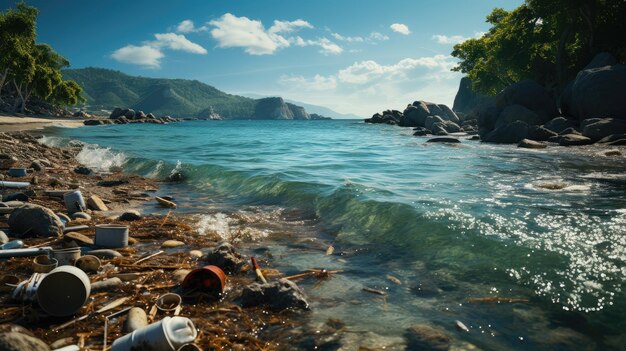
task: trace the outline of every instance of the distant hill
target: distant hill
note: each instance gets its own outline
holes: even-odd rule
[[[190,117],[204,118],[211,116],[211,109],[226,119],[312,119],[305,108],[286,103],[282,98],[274,98],[254,99],[241,96],[228,94],[201,82],[194,80],[154,78],[131,76],[118,71],[100,68],[65,69],[63,73],[64,79],[72,79],[83,87],[85,97],[90,110],[112,110],[116,107],[131,108],[148,112],[161,116],[166,115],[179,118]]]
[[[324,106],[316,105],[294,100],[289,99],[285,99],[286,102],[294,104],[300,106],[304,107],[310,114],[316,114],[328,117],[335,119],[362,119],[365,117],[352,114],[345,114],[337,112],[329,108]],[[258,94],[250,93],[245,93],[240,95],[255,99],[265,98],[266,96]]]

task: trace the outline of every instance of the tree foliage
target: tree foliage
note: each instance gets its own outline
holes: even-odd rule
[[[32,96],[55,105],[72,105],[85,100],[81,96],[81,89],[76,83],[64,81],[61,74],[61,69],[69,66],[69,61],[52,49],[48,44],[36,44],[36,20],[38,13],[37,9],[22,3],[18,3],[15,9],[10,9],[4,12],[0,12],[0,71],[0,99],[2,95],[2,90],[8,83],[15,96],[14,110],[24,112],[27,103]]]
[[[487,17],[487,22],[491,24],[491,29],[480,38],[468,40],[455,46],[452,55],[462,60],[453,70],[466,73],[473,83],[475,90],[491,95],[495,94],[512,83],[528,78],[532,79],[557,92],[583,68],[598,52],[609,52],[622,63],[626,58],[626,0],[527,0],[524,4],[509,12],[497,7]]]

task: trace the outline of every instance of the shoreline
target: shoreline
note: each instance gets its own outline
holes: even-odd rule
[[[204,260],[222,240],[216,235],[196,235],[192,215],[176,214],[174,210],[163,208],[148,215],[141,214],[141,210],[152,204],[156,206],[155,195],[160,194],[158,181],[137,176],[115,173],[78,174],[73,170],[81,166],[75,158],[81,147],[57,148],[41,144],[31,134],[24,132],[0,133],[0,153],[16,157],[16,166],[28,167],[31,161],[45,158],[49,164],[23,178],[1,177],[6,181],[31,182],[28,190],[0,189],[0,194],[22,193],[29,198],[23,202],[42,206],[56,213],[66,213],[62,198],[55,197],[46,192],[79,189],[86,201],[93,195],[101,198],[108,211],[85,210],[86,218],[73,219],[67,226],[85,225],[90,228],[78,233],[93,240],[94,225],[115,223],[129,226],[129,247],[117,250],[119,257],[101,258],[103,268],[96,273],[89,273],[92,287],[103,281],[110,280],[120,273],[130,273],[140,280],[126,281],[112,289],[93,291],[90,298],[75,316],[80,316],[124,296],[133,296],[122,307],[138,306],[149,312],[158,296],[171,291],[186,296],[180,287],[183,278],[192,268],[209,264]],[[281,329],[295,324],[292,311],[276,312],[262,306],[242,308],[238,302],[243,288],[256,281],[243,255],[239,274],[228,275],[223,296],[219,300],[211,299],[195,304],[183,304],[181,315],[190,318],[201,332],[195,343],[203,348],[211,345],[229,349],[279,349],[280,339],[274,340],[273,333],[281,334]],[[35,317],[37,308],[25,316],[21,307],[25,302],[12,300],[8,292],[0,298],[0,304],[3,308],[2,320],[28,328],[35,336],[54,348],[75,344],[92,348],[102,347],[104,334],[103,320],[96,315],[58,332],[51,332],[50,328],[74,318]],[[28,247],[49,246],[56,248],[85,244],[70,240],[67,236],[40,238],[18,238],[9,231],[8,216],[0,215],[0,229],[9,234],[10,240],[21,239]],[[3,268],[23,281],[32,274],[32,256],[1,261]],[[123,322],[109,327],[107,344],[124,335],[121,331]],[[128,222],[119,215],[139,209],[140,217]],[[160,251],[164,252],[139,264],[134,262]],[[242,243],[235,250],[246,252],[249,245]],[[7,203],[12,207],[21,206],[20,202]],[[62,346],[56,341],[64,339],[68,342]],[[31,127],[32,123],[26,122],[17,125]],[[158,314],[154,321],[162,319],[165,314]],[[268,278],[276,276],[265,270]]]
[[[55,127],[76,128],[84,126],[82,119],[41,116],[24,116],[24,117],[0,115],[0,132],[13,132],[20,131],[39,130],[48,127],[57,126]]]

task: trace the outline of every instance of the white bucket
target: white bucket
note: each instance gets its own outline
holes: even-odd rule
[[[148,349],[154,351],[174,351],[184,344],[191,343],[197,338],[197,330],[189,318],[175,316],[177,317],[166,317],[162,320],[156,323],[151,324],[115,340],[111,347],[111,351],[128,351],[140,345],[142,349]]]
[[[74,248],[60,249],[52,250],[51,255],[54,258],[58,261],[58,266],[69,265],[73,265],[76,260],[81,257],[81,251],[79,247]]]
[[[100,247],[107,248],[119,248],[128,247],[129,227],[124,225],[110,224],[102,224],[100,225],[96,225],[96,230],[94,242],[95,245]]]
[[[63,195],[65,206],[69,213],[80,212],[87,208],[83,197],[81,191],[71,191],[67,192]]]
[[[62,266],[53,270],[44,277],[37,289],[37,299],[41,308],[50,315],[55,316],[69,316],[77,313],[87,300],[90,294],[91,287],[89,278],[81,269],[71,266]]]

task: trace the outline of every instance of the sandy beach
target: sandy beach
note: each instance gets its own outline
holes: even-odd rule
[[[39,117],[24,117],[0,115],[0,131],[5,132],[32,130],[42,129],[46,127],[55,126],[70,128],[74,128],[83,126],[83,120],[81,119],[64,118],[43,116]]]

